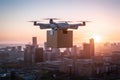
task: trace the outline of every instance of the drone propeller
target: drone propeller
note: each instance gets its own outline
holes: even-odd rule
[[[66,22],[70,23],[74,21],[57,21],[60,22],[64,22],[62,23]]]
[[[48,20],[52,19],[55,20],[59,20],[59,18],[45,18],[42,20]]]
[[[90,21],[75,21],[78,22],[92,22]]]
[[[30,22],[42,22],[38,20],[34,20],[36,21],[27,21]]]

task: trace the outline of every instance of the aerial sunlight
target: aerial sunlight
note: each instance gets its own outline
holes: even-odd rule
[[[95,36],[91,36],[94,38],[95,42],[102,42],[102,37],[99,35],[93,35]]]

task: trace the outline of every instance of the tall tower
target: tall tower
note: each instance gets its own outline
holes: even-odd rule
[[[90,41],[90,57],[94,57],[95,52],[94,47],[94,39],[92,38],[88,41]]]
[[[32,37],[32,44],[33,46],[37,46],[37,37]]]
[[[89,59],[94,57],[95,52],[94,51],[94,39],[92,37],[89,41],[89,43],[84,43],[83,46],[83,52],[82,57],[85,58],[89,58]]]
[[[29,63],[27,64],[32,63],[32,58],[33,50],[33,46],[29,45],[26,45],[24,52],[24,59],[25,63]]]
[[[83,53],[83,58],[90,58],[90,44],[88,43],[84,43],[83,45],[83,49],[84,55]]]
[[[43,62],[43,48],[36,48],[35,51],[35,60],[36,64],[38,62]]]

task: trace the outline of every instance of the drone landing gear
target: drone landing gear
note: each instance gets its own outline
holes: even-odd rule
[[[54,30],[53,29],[50,31],[50,35],[54,35]]]

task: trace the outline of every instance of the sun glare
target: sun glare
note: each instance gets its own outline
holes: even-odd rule
[[[93,36],[93,37],[96,43],[97,42],[101,42],[101,36],[97,35]]]

